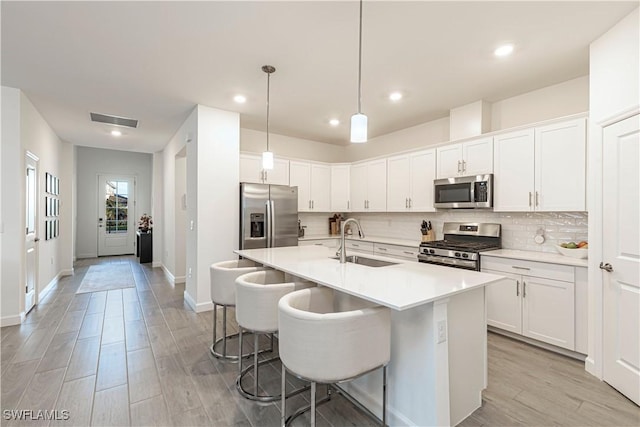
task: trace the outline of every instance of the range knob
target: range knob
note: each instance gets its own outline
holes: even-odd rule
[[[461,254],[459,252],[455,252],[455,257],[461,257]]]
[[[435,250],[434,249],[430,249],[429,252],[430,254],[434,254],[435,252]]]
[[[470,256],[466,253],[463,253],[462,256],[463,258],[467,258]]]

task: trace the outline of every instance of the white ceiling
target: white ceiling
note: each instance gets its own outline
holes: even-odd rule
[[[349,118],[357,109],[358,1],[242,2],[13,2],[1,1],[2,85],[21,88],[62,139],[78,145],[150,152],[162,150],[196,103],[240,113],[242,127],[265,131],[266,77],[260,67],[267,63],[277,68],[271,79],[271,132],[335,144],[348,144]],[[369,116],[369,138],[449,115],[448,109],[481,99],[491,102],[588,74],[588,45],[636,7],[639,2],[556,2],[433,2],[365,1],[363,19],[362,111]],[[140,119],[139,128],[128,130],[118,139],[111,137],[107,126],[89,122],[89,111]],[[496,60],[491,53],[502,42],[513,42],[517,48],[510,58]],[[395,104],[386,98],[392,90],[401,90],[406,97]],[[231,99],[237,92],[246,95],[248,101],[240,106]],[[328,126],[328,120],[336,116],[343,122],[336,128]]]

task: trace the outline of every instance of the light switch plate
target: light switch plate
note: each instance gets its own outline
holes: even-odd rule
[[[442,343],[446,342],[447,338],[447,325],[446,320],[439,320],[437,324],[437,329],[438,333],[437,338],[437,343]]]

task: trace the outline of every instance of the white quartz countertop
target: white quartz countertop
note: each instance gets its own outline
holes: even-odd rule
[[[481,253],[481,257],[492,256],[503,258],[517,259],[521,260],[542,262],[580,267],[588,267],[588,259],[579,259],[570,257],[557,253],[529,251],[505,249],[486,251]]]
[[[411,247],[418,248],[420,244],[420,240],[410,240],[366,235],[364,239],[359,238],[354,236],[345,238],[355,241],[361,241],[377,243],[388,244]],[[335,235],[325,234],[323,235],[307,235],[298,239],[300,241],[314,240],[331,239],[340,239],[340,235]]]
[[[290,247],[238,250],[233,252],[251,260],[314,282],[379,304],[397,310],[404,310],[438,300],[500,280],[504,276],[410,261],[404,262],[400,260],[372,255],[366,257],[396,262],[398,264],[382,267],[371,267],[350,263],[340,264],[338,260],[331,259],[335,254],[335,250],[319,246],[295,246]]]

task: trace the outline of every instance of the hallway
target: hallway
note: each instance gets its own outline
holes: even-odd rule
[[[237,364],[223,363],[209,355],[212,332],[212,312],[195,314],[183,302],[184,285],[169,285],[161,269],[138,264],[133,256],[81,260],[75,264],[76,275],[63,278],[28,316],[23,325],[1,328],[2,387],[1,404],[3,412],[2,425],[75,426],[101,425],[122,426],[275,426],[279,425],[279,403],[262,405],[242,399],[235,389]],[[583,363],[494,334],[489,334],[489,387],[484,393],[484,404],[460,425],[467,426],[545,425],[581,426],[640,426],[640,409],[607,385],[586,373]],[[109,291],[75,294],[90,265],[130,263],[136,287]],[[318,426],[374,425],[373,421],[336,396],[333,403],[319,407]],[[68,420],[9,421],[5,410],[38,410],[57,410],[58,419],[68,415]],[[280,381],[279,366],[268,366],[261,370],[261,379],[277,391]],[[300,405],[305,397],[299,395],[292,399],[289,408]],[[295,425],[308,425],[308,416],[299,420]]]

